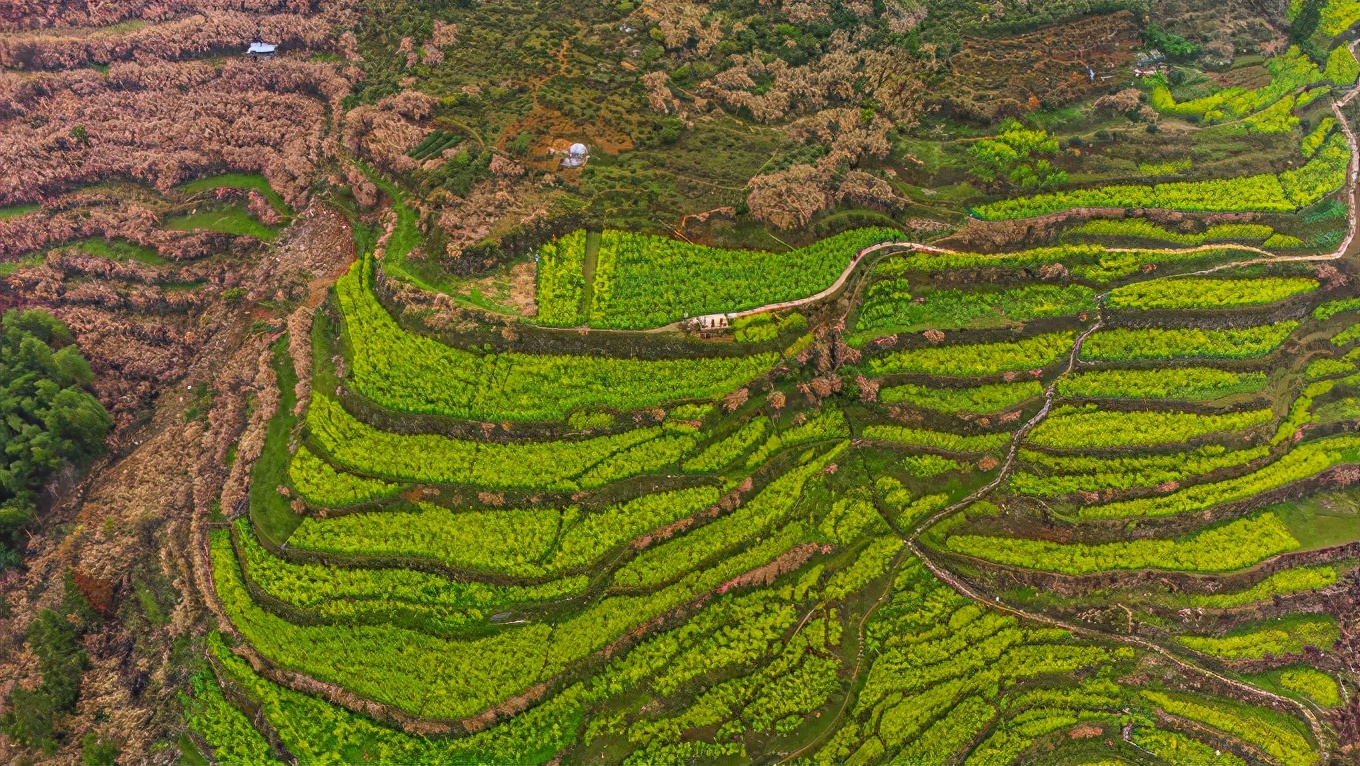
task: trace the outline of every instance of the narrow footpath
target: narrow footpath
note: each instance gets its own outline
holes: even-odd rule
[[[1013,434],[1006,458],[993,481],[915,525],[910,531],[898,532],[909,550],[940,580],[976,604],[1029,621],[1105,641],[1112,641],[1154,652],[1187,673],[1205,677],[1269,704],[1295,709],[1305,718],[1319,747],[1319,764],[1330,762],[1329,730],[1311,705],[1212,671],[1142,636],[1117,634],[1071,623],[1041,613],[1028,611],[1001,601],[999,597],[987,598],[946,568],[936,563],[918,540],[922,532],[944,518],[981,499],[1001,485],[1012,468],[1024,437],[1048,416],[1055,398],[1057,382],[1076,368],[1083,342],[1103,325],[1100,318],[1077,337],[1065,370],[1046,387],[1044,406]],[[1254,254],[1259,257],[1224,264],[1193,273],[1199,275],[1247,265],[1274,262],[1318,262],[1342,259],[1356,242],[1357,214],[1360,209],[1360,143],[1341,110],[1360,94],[1360,88],[1353,88],[1341,99],[1333,102],[1332,109],[1352,151],[1345,192],[1349,201],[1347,234],[1338,247],[1330,253],[1298,256],[1281,256],[1256,247],[1237,245],[1206,245],[1183,250],[1189,252],[1228,248]],[[857,254],[834,284],[814,296],[735,313],[712,315],[708,318],[732,318],[805,305],[835,294],[870,254],[891,248],[938,253],[954,252],[914,242],[878,244]],[[864,622],[890,595],[886,590],[860,621],[861,636]],[[828,730],[835,730],[854,691],[847,696]],[[780,762],[800,757],[821,741],[820,737]],[[862,672],[863,650],[861,642],[852,679]],[[1131,743],[1128,727],[1121,734]],[[1353,53],[1360,44],[1358,40],[1350,45]],[[1128,252],[1132,249],[1110,249],[1114,252]]]
[[[1360,87],[1353,86],[1343,98],[1333,101],[1331,107],[1350,147],[1350,162],[1345,189],[1349,201],[1348,228],[1346,236],[1337,248],[1329,253],[1291,256],[1279,255],[1263,248],[1233,243],[1209,244],[1186,248],[1108,248],[1108,252],[1145,252],[1149,250],[1189,253],[1217,250],[1236,250],[1258,256],[1247,260],[1230,262],[1182,276],[1202,275],[1226,269],[1271,262],[1315,262],[1337,260],[1345,256],[1356,242],[1358,195],[1360,192],[1360,142],[1341,110],[1360,94]],[[866,248],[854,255],[841,274],[831,285],[815,294],[799,299],[770,304],[740,311],[703,315],[692,320],[729,320],[762,313],[796,308],[822,300],[837,293],[871,254],[892,250],[958,255],[959,251],[908,241],[882,242]],[[1354,54],[1360,44],[1359,40],[1349,45]],[[680,322],[658,329],[678,328]]]

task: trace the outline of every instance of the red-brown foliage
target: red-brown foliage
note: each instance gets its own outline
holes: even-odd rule
[[[427,131],[417,124],[429,116],[438,100],[417,91],[405,91],[383,99],[376,104],[357,107],[346,114],[345,145],[351,152],[369,158],[382,169],[395,174],[404,174],[416,170],[420,164],[406,153],[421,141]]]
[[[232,11],[208,11],[161,23],[138,27],[119,33],[102,33],[97,29],[66,29],[53,33],[0,36],[0,67],[25,70],[53,70],[130,60],[142,56],[171,59],[215,53],[241,53],[250,41],[262,39],[287,47],[315,49],[327,47],[330,40],[332,19],[325,15],[273,14],[264,16]]]
[[[0,31],[9,31],[55,27],[94,27],[109,26],[129,20],[164,21],[188,13],[212,10],[230,10],[262,13],[279,12],[306,13],[313,10],[316,4],[311,0],[119,0],[112,2],[97,0],[7,0],[0,8]]]
[[[323,153],[325,110],[318,97],[337,104],[348,86],[332,69],[322,64],[288,61],[266,62],[230,61],[219,70],[202,63],[176,64],[151,60],[112,66],[107,79],[92,71],[40,77],[38,83],[25,85],[17,75],[0,75],[0,115],[23,116],[0,125],[0,205],[40,201],[75,186],[121,176],[148,182],[163,191],[192,178],[228,170],[262,173],[290,204],[301,204]]]
[[[247,194],[247,207],[250,213],[267,225],[278,225],[283,221],[282,216],[274,206],[259,192],[252,189]]]
[[[224,249],[231,238],[226,235],[206,231],[192,232],[172,231],[158,228],[158,213],[143,204],[118,198],[104,192],[87,192],[65,196],[32,213],[0,221],[0,261],[65,242],[92,237],[125,239],[136,244],[154,248],[161,256],[174,260],[191,260]]]
[[[378,191],[376,185],[355,166],[351,165],[346,168],[346,180],[357,203],[365,210],[374,208],[378,202]]]

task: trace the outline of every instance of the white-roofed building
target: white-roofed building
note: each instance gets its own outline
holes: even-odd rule
[[[575,168],[583,166],[589,160],[589,147],[582,143],[573,143],[569,148],[566,156],[562,161],[562,166],[568,168]]]

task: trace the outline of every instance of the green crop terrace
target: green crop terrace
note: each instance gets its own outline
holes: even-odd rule
[[[663,362],[469,349],[406,328],[391,318],[360,261],[338,285],[327,307],[343,330],[342,395],[313,391],[289,455],[288,431],[274,432],[300,517],[265,534],[255,525],[291,509],[265,506],[210,536],[215,589],[236,633],[213,638],[214,672],[247,693],[259,718],[244,727],[232,704],[201,685],[190,701],[197,730],[218,753],[260,753],[259,721],[294,754],[323,760],[356,749],[393,758],[499,760],[499,754],[620,758],[630,762],[753,757],[760,742],[783,741],[818,764],[896,758],[915,763],[949,753],[981,763],[1006,763],[1081,726],[1116,732],[1132,723],[1131,741],[1148,752],[1194,753],[1226,739],[1303,764],[1325,744],[1296,710],[1203,681],[1201,662],[1295,656],[1328,630],[1280,607],[1271,626],[1169,631],[1165,648],[1183,659],[1150,685],[1128,680],[1132,668],[1162,656],[1099,623],[996,608],[1002,571],[1068,577],[1148,571],[1228,579],[1316,546],[1306,518],[1262,507],[1252,499],[1313,490],[1335,468],[1360,463],[1360,436],[1328,432],[1270,444],[1270,435],[1337,396],[1270,374],[1271,364],[1297,370],[1298,381],[1337,345],[1295,341],[1347,310],[1316,282],[1235,276],[1231,294],[1315,301],[1319,316],[1227,329],[1194,326],[1194,311],[1217,297],[1159,306],[1173,327],[1093,327],[1101,308],[1054,315],[1071,329],[978,328],[974,336],[897,348],[868,343],[853,362],[858,396],[818,393],[789,358],[757,353]],[[1335,568],[1281,564],[1258,584],[1178,599],[1231,613],[1283,594],[1297,600],[1336,581]],[[516,431],[497,439],[476,438],[456,423],[492,410],[508,420],[572,422],[584,432]],[[347,690],[345,699],[323,699],[238,659],[252,652],[278,668]],[[1282,669],[1269,687],[1326,698],[1326,669]],[[1222,739],[1204,740],[1201,729],[1167,728],[1154,712],[1172,704]],[[1188,521],[1129,537],[1099,523],[1169,518]],[[526,707],[490,728],[444,734],[505,705]],[[884,304],[924,305],[897,286],[864,292]],[[427,720],[435,734],[415,738],[383,720]],[[654,411],[648,418],[586,418],[578,413]],[[873,285],[902,279],[879,267]],[[376,720],[343,701],[363,698]],[[477,380],[503,380],[493,398]],[[1347,377],[1320,381],[1348,391]]]
[[[1210,80],[1142,79],[1143,117],[1201,142],[1239,140],[1290,162],[1229,177],[1196,175],[1196,163],[1054,137],[1069,116],[1009,125],[1006,137],[960,130],[930,154],[918,134],[903,130],[885,156],[919,150],[925,166],[1029,141],[1024,165],[947,193],[875,177],[925,211],[966,200],[946,235],[894,226],[888,213],[854,216],[757,248],[742,211],[703,220],[703,239],[586,216],[536,237],[476,290],[513,274],[534,304],[515,318],[451,276],[436,285],[410,192],[367,165],[396,214],[385,254],[356,229],[360,253],[314,313],[310,371],[281,335],[274,349],[281,399],[254,467],[248,513],[231,509],[202,534],[219,621],[182,703],[195,740],[221,762],[377,763],[1226,764],[1322,765],[1346,746],[1336,715],[1360,690],[1339,657],[1356,630],[1347,603],[1360,533],[1360,435],[1355,427],[1357,278],[1348,259],[1336,259],[1351,151],[1338,104],[1355,60],[1303,48],[1291,46],[1227,87]],[[487,158],[447,116],[408,156],[427,164],[461,146],[463,170]],[[582,188],[635,172],[624,155],[600,152],[580,174]],[[1107,158],[1088,179],[1077,172],[1078,149]],[[873,124],[878,103],[867,99],[841,116]],[[1354,15],[1336,0],[1316,11],[1333,26]],[[1127,183],[1115,171],[1143,163],[1155,182]],[[999,247],[981,244],[1011,227],[1032,229]],[[695,329],[686,317],[748,313]],[[658,28],[655,51],[649,67],[676,41]],[[719,25],[732,6],[716,4],[703,18]],[[297,374],[312,386],[295,410]]]

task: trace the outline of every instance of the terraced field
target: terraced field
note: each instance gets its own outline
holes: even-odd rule
[[[969,316],[932,313],[929,302],[886,298],[917,282],[945,283],[969,255],[900,250],[864,267],[849,288],[858,299],[846,320],[861,349],[824,330],[830,304],[787,326],[813,329],[784,350],[646,359],[460,347],[417,333],[396,321],[375,289],[371,259],[356,263],[318,315],[311,339],[314,389],[300,416],[287,386],[256,469],[249,514],[213,530],[205,541],[223,621],[231,627],[211,643],[212,666],[230,699],[199,692],[200,716],[218,711],[199,733],[217,752],[320,760],[665,763],[769,756],[817,763],[1003,763],[1047,751],[1058,763],[1092,756],[1316,764],[1335,746],[1332,723],[1354,683],[1334,646],[1350,628],[1326,594],[1352,572],[1360,528],[1352,486],[1360,462],[1355,420],[1327,415],[1360,381],[1347,342],[1333,342],[1360,317],[1342,284],[1319,282],[1313,264],[1282,259],[1209,277],[1148,280],[1145,269],[1099,280],[1035,281],[1027,267],[1036,258],[1076,273],[1090,252],[1066,249],[1008,255],[991,272],[1012,296],[1074,295],[1030,323],[978,327]],[[943,339],[880,332],[885,312],[903,304],[927,307],[899,324],[946,329]],[[1254,311],[1228,323],[1196,309],[1225,295]],[[1187,252],[1184,269],[1257,258],[1253,253]],[[1000,294],[991,283],[956,290],[941,306],[990,301]],[[297,373],[281,344],[275,360],[282,382]],[[232,703],[248,705],[249,725],[227,724]],[[1165,251],[1131,251],[1133,260],[1168,262]]]
[[[194,731],[221,760],[379,763],[1244,764],[1307,766],[1341,760],[1358,710],[1356,580],[1360,558],[1360,321],[1352,210],[1338,249],[1301,251],[1262,224],[1221,224],[1200,234],[1179,234],[1136,218],[1074,226],[1071,235],[1171,241],[1177,248],[1068,243],[989,253],[909,243],[897,230],[856,229],[784,254],[714,248],[621,231],[567,233],[540,246],[536,319],[515,326],[435,329],[392,282],[401,276],[367,247],[313,317],[306,371],[284,336],[274,348],[279,397],[245,505],[202,536],[218,623],[188,711]],[[975,211],[982,219],[1011,219],[1091,206],[1290,214],[1315,205],[1350,205],[1357,166],[1344,95],[1305,140],[1298,169],[1244,178],[1052,192],[991,203]],[[1152,108],[1205,121],[1248,120],[1253,131],[1287,118],[1328,75],[1292,50],[1271,61],[1272,85],[1198,104],[1154,86]],[[415,217],[394,195],[386,259],[407,257]]]
[[[300,764],[601,766],[1357,766],[1360,757],[1360,0],[617,0],[598,4],[553,0],[14,0],[0,3],[0,667],[0,764]]]

